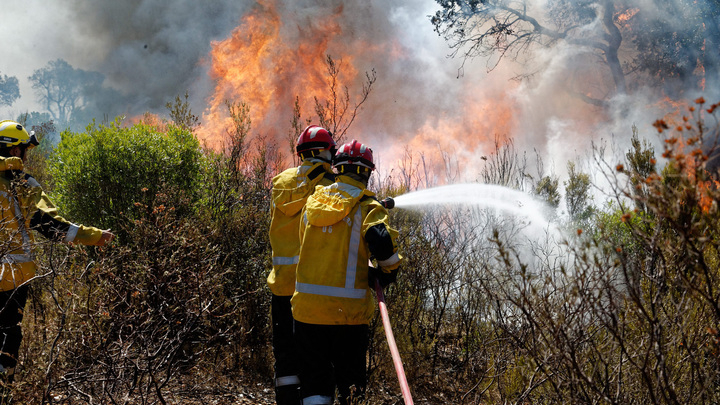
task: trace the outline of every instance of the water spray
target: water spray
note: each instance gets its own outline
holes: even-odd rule
[[[494,209],[517,216],[526,218],[532,223],[546,229],[550,229],[550,223],[544,216],[544,204],[525,193],[502,186],[476,183],[443,186],[412,192],[392,198],[388,197],[379,202],[385,209],[400,208],[409,208],[432,205],[460,204]],[[401,389],[405,405],[412,405],[413,401],[391,327],[382,287],[377,279],[375,285],[377,299],[386,336]]]
[[[553,228],[546,217],[545,212],[546,207],[544,203],[523,192],[498,185],[474,183],[448,185],[415,191],[395,197],[392,204],[397,208],[409,209],[432,205],[462,205],[493,209],[508,214],[526,219],[532,224],[547,229]]]

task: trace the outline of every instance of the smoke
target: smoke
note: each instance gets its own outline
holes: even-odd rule
[[[449,58],[449,45],[434,32],[429,18],[440,6],[431,0],[345,2],[340,0],[266,0],[261,2],[230,0],[203,2],[191,0],[129,0],[115,3],[88,0],[8,0],[3,3],[6,14],[0,35],[4,56],[0,72],[20,79],[22,99],[4,112],[11,114],[38,109],[26,77],[52,60],[62,58],[76,68],[103,73],[106,86],[118,91],[120,98],[103,101],[130,116],[150,112],[165,114],[165,104],[188,91],[193,112],[207,116],[209,105],[234,96],[229,86],[220,91],[212,75],[212,49],[235,35],[253,42],[252,32],[241,32],[245,19],[261,8],[273,8],[280,23],[276,48],[295,49],[295,59],[266,57],[258,73],[279,78],[262,90],[273,100],[254,127],[275,129],[275,142],[285,142],[295,93],[308,83],[299,79],[308,63],[302,52],[309,41],[322,46],[321,53],[343,61],[346,70],[354,72],[356,82],[349,84],[351,92],[357,93],[365,72],[376,71],[378,80],[348,135],[373,147],[381,173],[391,173],[408,151],[425,160],[440,181],[448,175],[442,171],[456,171],[456,180],[475,180],[481,163],[478,158],[492,151],[496,137],[512,137],[518,150],[536,151],[545,158],[547,170],[562,175],[567,161],[587,154],[593,142],[603,139],[628,139],[633,125],[637,125],[641,135],[653,139],[651,123],[665,112],[657,101],[663,96],[651,80],[628,75],[631,97],[615,97],[603,111],[580,100],[574,92],[593,98],[608,98],[611,79],[607,70],[588,49],[561,41],[528,49],[519,64],[505,58],[492,70],[498,60],[479,57],[474,59]],[[684,20],[696,16],[705,3],[686,0],[637,0],[635,14],[653,29],[651,38],[660,38]],[[720,42],[715,35],[705,41],[703,69],[717,69],[719,52],[712,52]],[[664,78],[663,90],[680,87],[697,76]],[[595,19],[584,26],[587,38],[600,34],[603,28]],[[693,61],[690,50],[679,49],[671,58]],[[530,10],[542,10],[553,2],[538,0],[530,3]],[[720,95],[713,82],[703,90],[709,99]],[[260,84],[259,76],[242,84],[242,90]],[[711,13],[707,32],[718,31]],[[629,46],[633,33],[626,33],[622,41]],[[206,131],[221,132],[209,123]],[[628,61],[633,55],[620,55]]]
[[[117,109],[132,114],[163,110],[166,103],[187,91],[198,94],[205,93],[210,89],[203,60],[211,49],[211,41],[223,38],[238,24],[240,17],[249,7],[249,3],[230,0],[206,2],[183,0],[170,2],[159,0],[130,0],[118,2],[107,2],[83,0],[59,0],[51,2],[40,0],[10,0],[3,2],[6,23],[1,28],[2,50],[13,58],[4,57],[0,73],[17,76],[21,81],[22,103],[13,108],[32,109],[33,92],[27,79],[34,70],[44,67],[49,61],[62,58],[76,68],[88,71],[98,71],[105,75],[105,85],[119,91],[123,96],[115,104],[122,103]],[[202,98],[198,98],[195,107],[202,110]]]

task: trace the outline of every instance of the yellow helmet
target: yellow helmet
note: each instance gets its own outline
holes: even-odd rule
[[[14,121],[8,120],[2,120],[0,123],[0,146],[8,147],[19,145],[23,146],[27,149],[40,145],[33,131],[28,132],[22,125]]]

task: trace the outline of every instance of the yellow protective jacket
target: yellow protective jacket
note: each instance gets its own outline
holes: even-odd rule
[[[398,233],[389,226],[387,211],[361,183],[341,174],[331,186],[321,187],[309,198],[304,209],[300,232],[302,240],[297,271],[296,290],[291,300],[293,317],[302,323],[329,325],[352,325],[369,324],[374,310],[374,303],[368,281],[369,258],[373,257],[384,272],[398,269],[401,263],[396,241]]]
[[[272,217],[270,226],[269,235],[272,251],[272,270],[267,279],[267,284],[274,295],[281,296],[292,296],[295,286],[295,273],[300,243],[298,231],[300,222],[300,213],[310,195],[314,192],[317,185],[328,185],[333,183],[335,177],[330,170],[330,164],[317,159],[308,159],[296,168],[287,169],[273,178],[272,201]]]
[[[0,291],[10,291],[25,283],[35,276],[36,268],[33,255],[34,237],[32,231],[36,231],[49,239],[56,241],[73,242],[89,245],[94,245],[100,240],[102,233],[100,229],[74,224],[59,216],[56,208],[33,177],[23,172],[23,162],[19,157],[0,158]]]

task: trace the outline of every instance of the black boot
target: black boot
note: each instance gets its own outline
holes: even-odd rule
[[[283,385],[285,386],[275,387],[276,401],[277,405],[300,405],[301,403],[299,385]]]

